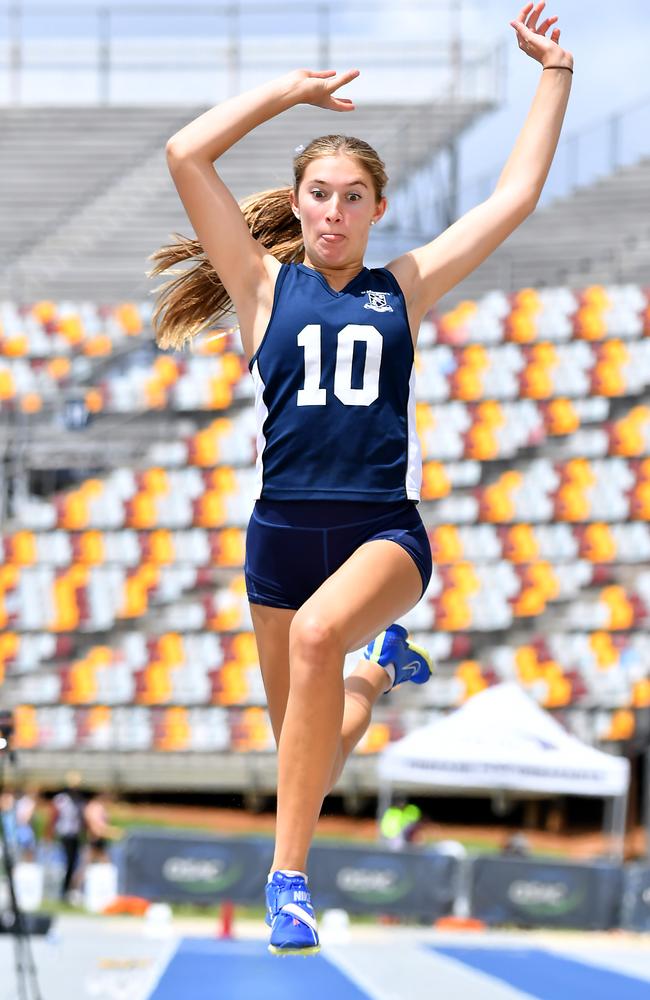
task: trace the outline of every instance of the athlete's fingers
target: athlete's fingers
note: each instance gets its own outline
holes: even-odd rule
[[[533,3],[527,3],[521,10],[519,14],[515,20],[519,22],[524,23],[526,17],[533,7]]]
[[[536,29],[537,33],[545,35],[548,29],[552,23],[558,20],[558,16],[553,16],[548,18]]]
[[[326,71],[307,71],[310,77],[319,78],[326,78],[331,77],[336,75],[336,70],[328,70]]]
[[[538,4],[534,8],[527,22],[527,27],[533,31],[537,31],[537,21],[545,4],[544,0]]]
[[[336,76],[334,80],[331,81],[328,88],[331,93],[348,83],[360,75],[360,71],[357,69],[350,69]]]

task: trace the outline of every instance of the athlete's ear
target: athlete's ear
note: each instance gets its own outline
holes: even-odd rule
[[[371,223],[373,224],[379,221],[383,216],[387,208],[387,201],[384,196],[377,204]]]
[[[300,212],[296,200],[294,191],[292,190],[290,193],[290,202],[292,211],[295,217],[300,221]]]

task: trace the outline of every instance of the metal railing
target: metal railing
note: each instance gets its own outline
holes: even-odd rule
[[[546,204],[555,199],[566,197],[576,190],[613,173],[619,168],[637,163],[642,158],[650,155],[650,96],[587,124],[561,137],[555,157],[539,204]],[[461,197],[461,212],[466,210],[486,198],[493,191],[506,158],[502,163],[465,182]]]
[[[271,76],[301,65],[317,69],[359,67],[363,75],[355,84],[355,99],[410,100],[436,97],[493,100],[498,92],[501,67],[499,47],[488,42],[470,43],[466,29],[472,4],[464,0],[408,0],[397,5],[366,0],[317,0],[312,4],[285,1],[269,3],[257,2],[142,4],[95,3],[82,8],[58,3],[44,5],[11,0],[0,6],[0,105],[53,104],[213,103]],[[404,65],[408,65],[408,94],[404,95]],[[373,70],[364,81],[363,70]]]

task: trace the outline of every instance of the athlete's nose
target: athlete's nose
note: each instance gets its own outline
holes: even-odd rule
[[[340,219],[342,215],[339,202],[337,195],[332,195],[327,207],[327,211],[326,215],[327,221],[332,221],[336,219]]]

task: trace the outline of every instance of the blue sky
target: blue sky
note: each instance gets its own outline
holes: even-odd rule
[[[557,14],[562,32],[560,43],[574,54],[575,64],[572,92],[562,136],[580,131],[629,105],[647,98],[646,111],[628,115],[622,136],[623,146],[637,155],[650,152],[650,81],[646,70],[650,43],[650,3],[646,0],[619,0],[614,4],[599,3],[588,5],[569,0],[548,0],[544,14]],[[518,49],[514,32],[509,23],[521,8],[508,0],[481,0],[481,4],[466,2],[462,21],[464,36],[487,44],[506,39],[507,65],[507,85],[503,107],[480,120],[462,140],[461,167],[462,186],[468,191],[471,179],[487,173],[493,175],[505,160],[524,120],[538,82],[540,66]],[[445,18],[437,2],[423,3],[414,11],[399,3],[369,6],[366,14],[353,11],[354,0],[339,0],[334,4],[336,28],[362,40],[371,34],[381,39],[446,37]],[[116,30],[146,35],[155,15],[155,33],[174,37],[180,19],[146,11],[157,6],[156,0],[110,0],[111,8],[143,9],[142,18],[115,16]],[[598,170],[608,148],[608,135],[603,127],[586,135],[581,144],[581,165]],[[74,34],[86,34],[94,21],[95,0],[66,0],[66,7],[79,9]],[[270,33],[279,20],[274,14],[278,7],[274,0],[258,0],[255,21],[257,33]],[[54,16],[42,12],[56,9],[57,3],[40,1],[38,18],[26,18],[26,23],[39,34],[56,33]],[[563,154],[560,150],[548,185],[550,189],[568,169],[566,144]],[[203,0],[192,0],[192,4],[179,2],[178,9],[223,6]],[[316,5],[299,3],[296,9],[307,17]],[[205,33],[215,29],[218,22],[213,18],[206,21]],[[65,18],[67,31],[75,25],[74,19]],[[10,4],[0,0],[0,15]],[[35,5],[28,0],[23,5],[28,12]],[[268,11],[268,17],[258,13],[261,5]],[[0,32],[7,21],[0,16]],[[281,29],[286,32],[286,16]],[[348,92],[353,97],[354,83]]]

